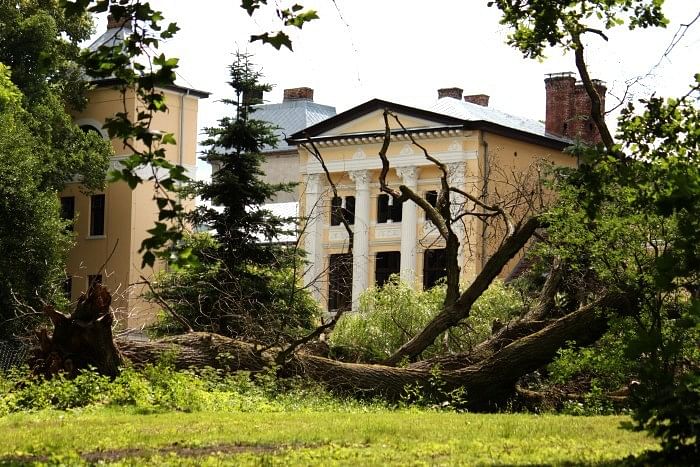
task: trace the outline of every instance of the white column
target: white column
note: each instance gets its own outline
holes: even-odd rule
[[[309,174],[307,177],[305,195],[305,211],[306,225],[304,231],[304,247],[306,252],[308,264],[304,274],[304,283],[310,290],[315,299],[320,301],[321,297],[321,292],[319,286],[319,281],[323,266],[322,245],[323,223],[323,215],[324,213],[321,196],[322,191],[321,174]]]
[[[448,185],[465,190],[466,174],[466,167],[464,162],[447,163],[448,173]],[[465,257],[464,259],[465,245],[467,241],[464,217],[451,227],[459,239],[460,245],[458,252],[458,263],[460,270],[464,270]],[[452,217],[457,216],[465,207],[466,200],[463,196],[456,193],[450,193],[450,198]]]
[[[400,276],[401,280],[413,288],[415,285],[417,251],[417,234],[416,230],[417,218],[417,206],[413,201],[407,200],[402,206],[401,247],[400,251],[401,255]],[[396,169],[397,175],[402,178],[403,184],[411,190],[417,191],[417,181],[419,170],[415,167],[400,167]]]
[[[350,178],[355,181],[356,186],[355,201],[355,216],[353,241],[352,300],[352,309],[356,310],[359,304],[359,297],[361,293],[369,287],[368,267],[369,257],[369,222],[370,204],[369,173],[367,170],[349,171]]]

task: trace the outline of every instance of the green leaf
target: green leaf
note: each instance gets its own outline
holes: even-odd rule
[[[259,35],[252,35],[250,41],[253,42],[260,41],[265,44],[271,44],[275,49],[280,50],[282,46],[286,47],[291,51],[293,51],[292,47],[292,43],[290,38],[285,32],[279,31],[273,35],[266,33]]]

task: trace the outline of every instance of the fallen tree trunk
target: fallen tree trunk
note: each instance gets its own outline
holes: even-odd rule
[[[401,368],[379,365],[345,363],[302,353],[293,354],[279,373],[283,376],[304,376],[324,384],[332,391],[370,397],[378,396],[395,401],[403,396],[407,386],[418,386],[426,396],[446,397],[449,392],[459,388],[466,390],[468,407],[473,410],[486,410],[503,404],[514,394],[516,382],[523,376],[550,362],[562,345],[586,335],[592,329],[599,328],[606,320],[591,307],[584,307],[577,311],[554,321],[538,331],[512,342],[480,362],[454,370],[441,371],[439,385],[434,384],[436,376],[430,368]],[[154,342],[119,340],[118,344],[122,354],[137,364],[154,363],[165,353],[171,353],[173,362],[178,368],[210,366],[231,371],[238,370],[258,371],[275,363],[275,353],[271,351],[259,351],[255,346],[221,336],[205,333],[191,333]],[[437,386],[441,394],[435,394]]]
[[[540,226],[540,222],[535,216],[526,221],[511,235],[506,239],[496,253],[494,253],[471,284],[459,297],[455,303],[446,307],[436,316],[416,335],[399,348],[396,352],[384,361],[384,364],[393,366],[406,358],[413,360],[435,341],[438,336],[468,317],[472,306],[498,275],[509,260],[513,258],[525,245]]]
[[[606,295],[603,299],[558,319],[545,322],[538,328],[519,327],[520,336],[509,343],[504,337],[509,331],[503,331],[477,361],[466,356],[454,356],[453,365],[445,365],[436,376],[434,365],[406,368],[378,365],[344,363],[298,351],[290,354],[279,369],[280,376],[304,376],[324,384],[332,391],[356,395],[396,400],[405,395],[407,386],[417,387],[425,397],[446,398],[454,389],[466,390],[467,406],[473,410],[485,410],[503,405],[515,392],[515,385],[520,378],[550,362],[558,350],[570,341],[589,342],[597,338],[607,322],[598,307],[625,303],[622,296]],[[34,361],[36,370],[48,376],[60,371],[75,375],[82,368],[95,367],[101,374],[116,376],[123,357],[138,366],[158,362],[165,358],[178,369],[211,367],[231,371],[245,370],[255,372],[277,367],[282,349],[268,349],[215,334],[194,332],[153,341],[137,341],[124,338],[113,341],[111,330],[112,317],[109,308],[111,297],[106,289],[97,284],[92,287],[86,296],[81,298],[75,311],[69,317],[51,308],[45,310],[55,326],[53,334],[43,331],[38,334],[40,344]]]
[[[430,368],[437,365],[446,370],[452,370],[461,368],[467,365],[475,364],[493,355],[508,345],[526,336],[536,333],[557,321],[552,319],[543,319],[543,315],[527,313],[523,318],[516,318],[509,322],[497,331],[489,338],[473,347],[470,351],[451,355],[443,355],[411,364],[410,367],[415,369]],[[614,293],[608,293],[593,302],[580,308],[576,313],[594,312],[597,310],[624,307],[626,303],[621,295]],[[576,341],[579,345],[587,345],[596,341],[606,330],[606,320],[600,320],[577,336]]]

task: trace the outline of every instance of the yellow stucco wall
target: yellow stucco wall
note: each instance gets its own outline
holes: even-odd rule
[[[135,285],[142,277],[151,278],[154,271],[150,268],[141,269],[141,255],[138,251],[142,242],[157,219],[158,210],[154,200],[154,187],[152,182],[145,182],[132,191],[124,182],[108,184],[105,188],[105,235],[98,238],[89,237],[90,193],[83,193],[80,183],[70,183],[59,196],[74,196],[76,201],[75,247],[71,251],[67,266],[67,274],[73,278],[71,296],[74,301],[87,287],[87,275],[102,274],[104,283],[113,294],[113,306],[120,328],[138,328],[153,321],[158,308],[142,299],[143,285]],[[156,114],[151,126],[155,130],[173,134],[178,144],[166,146],[166,159],[192,169],[196,166],[197,122],[198,98],[167,90],[165,94],[168,112]],[[85,110],[74,115],[74,121],[79,125],[90,125],[100,129],[106,118],[126,109],[133,118],[139,108],[132,92],[128,92],[125,100],[118,89],[104,87],[90,90],[88,105]],[[111,167],[119,168],[118,158],[130,155],[130,151],[120,140],[111,140],[115,155]],[[158,263],[154,269],[159,270],[164,266]]]
[[[512,199],[515,189],[514,185],[522,186],[528,183],[532,183],[537,176],[537,166],[541,167],[541,176],[546,178],[548,167],[557,166],[576,167],[577,161],[575,157],[552,148],[528,143],[492,133],[484,133],[483,138],[487,144],[490,175],[489,179],[489,199],[495,201],[506,199]],[[487,235],[485,251],[488,259],[498,247],[504,233],[500,228],[490,228]],[[522,199],[519,207],[510,211],[514,220],[519,221],[530,212],[521,205],[526,201]],[[507,277],[524,254],[524,249],[512,260],[508,264],[501,273],[501,277]],[[553,194],[545,190],[541,199],[537,199],[538,204],[541,200],[546,206],[554,200]],[[524,183],[519,183],[521,176]],[[479,160],[484,160],[482,154]]]

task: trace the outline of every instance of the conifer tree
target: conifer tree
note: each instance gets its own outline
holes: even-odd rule
[[[212,206],[202,208],[197,211],[197,221],[216,231],[216,237],[220,244],[220,258],[230,269],[247,263],[256,264],[273,264],[280,250],[274,241],[283,231],[283,220],[262,207],[278,190],[285,189],[284,185],[271,185],[262,180],[263,173],[260,166],[263,161],[262,150],[267,146],[275,146],[277,142],[273,127],[268,123],[254,118],[254,106],[262,103],[263,92],[271,90],[270,85],[260,83],[261,74],[255,70],[248,55],[237,52],[235,61],[230,67],[231,86],[235,93],[235,98],[223,101],[235,108],[235,116],[221,118],[218,127],[207,128],[206,132],[209,137],[203,144],[209,148],[205,156],[216,168],[209,183],[200,184],[196,192],[204,202],[210,202]]]
[[[224,101],[234,107],[233,116],[221,118],[219,126],[205,129],[208,138],[203,144],[208,147],[205,157],[215,167],[210,181],[195,185],[195,193],[205,203],[193,213],[194,224],[213,232],[214,243],[195,239],[192,244],[201,264],[189,272],[183,272],[189,279],[160,282],[164,297],[187,306],[179,310],[196,330],[210,330],[228,335],[244,335],[265,341],[295,334],[294,330],[310,327],[312,313],[317,308],[308,295],[298,290],[295,268],[301,262],[299,253],[282,245],[279,241],[292,221],[275,215],[263,206],[278,190],[289,190],[292,186],[269,184],[262,179],[263,148],[276,146],[274,127],[268,123],[254,118],[255,106],[261,104],[263,92],[271,90],[270,85],[260,83],[261,74],[255,69],[248,54],[237,53],[230,69],[230,84],[236,96]],[[209,287],[198,287],[189,278],[200,282],[206,277]],[[182,292],[187,298],[174,300]]]

